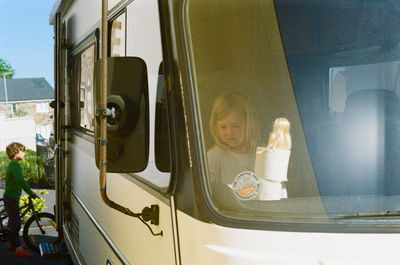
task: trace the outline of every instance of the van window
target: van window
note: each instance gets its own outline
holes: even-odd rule
[[[73,56],[69,57],[68,68],[68,78],[69,96],[71,100],[71,106],[70,117],[68,117],[72,125],[89,135],[93,135],[94,129],[94,108],[93,104],[94,98],[93,99],[94,79],[94,65],[98,57],[98,40],[99,30],[96,29],[72,49],[69,53]]]
[[[302,0],[298,1],[268,0],[230,1],[189,0],[186,9],[186,29],[198,106],[206,173],[205,178],[211,200],[221,214],[242,219],[256,219],[297,222],[336,222],[336,218],[360,213],[397,211],[399,207],[398,198],[400,194],[400,107],[399,36],[400,14],[396,1],[342,1]],[[368,221],[357,219],[355,223]]]
[[[96,46],[92,45],[80,54],[80,77],[79,96],[80,118],[80,126],[90,131],[94,131],[94,118],[93,95],[94,69],[95,47]]]
[[[110,50],[111,57],[121,57],[126,56],[126,13],[124,12],[111,21],[110,22],[111,27],[110,34],[110,47],[109,52]]]
[[[164,72],[161,63],[163,59],[162,51],[158,5],[157,1],[139,0],[135,0],[132,4],[127,7],[126,16],[127,26],[124,28],[129,30],[126,41],[127,45],[126,56],[139,57],[146,63],[147,71],[149,106],[149,130],[150,134],[149,149],[149,158],[147,167],[144,171],[132,174],[150,186],[162,192],[168,192],[170,181],[169,167],[170,166],[168,124],[167,117],[167,106],[166,95],[164,87]]]
[[[167,101],[167,93],[165,85],[164,65],[161,62],[159,69],[158,75],[157,90],[155,110],[155,129],[154,133],[155,137],[155,160],[157,168],[162,172],[170,172],[170,165],[171,161],[170,150],[170,137],[168,119],[168,114],[167,110],[168,106]]]

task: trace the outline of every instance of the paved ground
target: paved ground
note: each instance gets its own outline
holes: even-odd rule
[[[0,264],[3,265],[74,265],[70,261],[65,259],[59,260],[44,260],[41,258],[39,253],[34,253],[34,256],[30,258],[19,258],[14,256],[14,251],[9,251],[8,248],[8,243],[0,243]]]
[[[0,242],[0,265],[74,265],[68,259],[54,260],[44,260],[41,258],[39,253],[34,253],[34,257],[30,258],[19,258],[14,256],[14,251],[8,251],[8,242]],[[55,203],[55,190],[48,190],[48,194],[43,196],[46,201],[46,205],[49,207],[44,211],[54,213],[53,206]],[[4,191],[0,189],[0,197],[2,197]]]

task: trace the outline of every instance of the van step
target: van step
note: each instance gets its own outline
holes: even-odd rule
[[[54,260],[65,258],[67,256],[68,256],[65,246],[61,243],[55,244],[57,243],[48,243],[44,242],[46,243],[41,243],[39,246],[40,254],[43,259]]]

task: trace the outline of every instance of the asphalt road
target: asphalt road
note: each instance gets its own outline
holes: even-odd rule
[[[40,253],[34,252],[34,256],[30,258],[20,258],[14,256],[14,251],[8,251],[8,242],[0,242],[0,265],[73,265],[73,263],[67,258],[56,260],[45,260],[41,258]],[[55,190],[48,190],[49,193],[43,196],[46,201],[46,204],[48,208],[43,211],[48,212],[54,213],[53,205],[55,204]],[[4,191],[0,189],[0,197],[2,197]]]

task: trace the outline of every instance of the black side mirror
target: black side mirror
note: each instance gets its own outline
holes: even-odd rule
[[[135,57],[110,57],[108,60],[108,87],[107,108],[112,110],[114,116],[107,118],[107,172],[123,173],[143,171],[146,167],[148,162],[149,136],[149,110],[147,72],[146,64],[142,59]],[[100,107],[101,99],[101,59],[96,63],[95,70],[95,112]],[[99,169],[100,135],[100,119],[96,116],[95,125],[95,142],[96,164]]]

